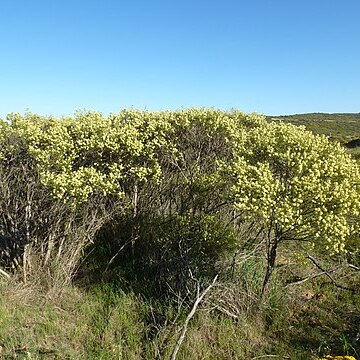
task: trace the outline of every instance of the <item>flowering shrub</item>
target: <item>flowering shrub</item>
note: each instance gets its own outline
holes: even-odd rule
[[[264,123],[248,132],[242,141],[235,163],[225,165],[232,176],[233,185],[231,191],[236,208],[245,212],[248,216],[261,222],[279,241],[294,240],[307,241],[309,245],[324,248],[331,252],[340,252],[345,250],[347,239],[356,229],[351,218],[358,217],[360,208],[359,187],[359,168],[355,161],[338,145],[329,142],[325,137],[313,135],[303,128],[282,124]]]
[[[360,208],[359,185],[359,167],[343,150],[340,146],[329,142],[325,137],[313,135],[304,129],[287,124],[266,123],[262,117],[256,114],[246,115],[237,111],[228,113],[214,110],[190,109],[176,112],[152,112],[128,110],[106,117],[96,112],[79,112],[72,118],[59,119],[31,114],[22,115],[16,114],[9,115],[10,125],[1,121],[0,130],[2,136],[10,131],[17,134],[27,143],[30,154],[35,157],[42,181],[57,198],[68,198],[75,202],[85,202],[92,193],[113,194],[123,198],[129,184],[136,182],[165,181],[165,158],[170,156],[171,165],[176,165],[176,171],[183,172],[191,168],[192,181],[198,188],[217,187],[229,188],[229,196],[225,199],[248,217],[262,224],[276,237],[286,240],[297,240],[306,241],[313,246],[322,246],[332,253],[346,250],[346,240],[356,231],[354,218],[358,217]]]
[[[264,286],[268,281],[275,264],[278,244],[291,240],[304,249],[319,248],[331,253],[346,252],[349,239],[357,238],[360,206],[359,167],[344,151],[340,146],[329,142],[325,137],[313,135],[303,128],[283,124],[267,123],[261,115],[254,114],[246,115],[238,111],[224,112],[210,109],[189,109],[180,111],[153,112],[129,110],[107,116],[94,112],[79,112],[72,118],[59,119],[31,114],[13,114],[8,117],[8,123],[0,122],[0,141],[4,144],[0,150],[0,160],[11,151],[5,140],[9,135],[19,138],[25,150],[34,163],[42,184],[51,194],[53,198],[71,205],[73,210],[99,197],[122,200],[122,209],[131,209],[134,220],[145,209],[155,217],[212,215],[229,224],[233,223],[236,212],[236,224],[255,223],[266,243],[267,267]]]

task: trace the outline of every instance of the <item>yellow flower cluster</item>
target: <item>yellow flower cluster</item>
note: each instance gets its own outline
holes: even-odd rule
[[[50,188],[55,197],[79,203],[84,202],[94,193],[111,194],[123,197],[127,189],[136,183],[164,182],[167,173],[176,171],[200,191],[204,189],[216,189],[228,203],[248,217],[271,230],[275,229],[284,239],[309,241],[309,246],[326,247],[332,253],[346,250],[346,240],[359,230],[357,221],[360,211],[359,167],[343,150],[340,146],[329,142],[325,137],[312,135],[305,128],[282,124],[267,123],[261,115],[255,114],[246,115],[238,111],[226,112],[210,109],[189,109],[178,111],[153,112],[128,110],[105,117],[97,112],[77,112],[73,118],[58,119],[30,114],[9,116],[10,125],[0,121],[0,134],[15,133],[27,144],[30,154],[35,158],[43,183]],[[208,159],[206,172],[203,170],[204,158]],[[195,147],[197,152],[196,156],[190,153]],[[183,170],[187,167],[187,176]]]
[[[302,240],[309,241],[309,246],[324,246],[331,252],[344,251],[346,240],[355,229],[351,224],[353,218],[358,216],[360,207],[359,186],[359,167],[338,145],[332,144],[324,137],[312,135],[303,128],[283,124],[263,123],[246,132],[242,139],[243,143],[234,164],[226,164],[225,168],[232,182],[231,194],[236,208],[246,212],[251,218],[261,222],[287,240]]]

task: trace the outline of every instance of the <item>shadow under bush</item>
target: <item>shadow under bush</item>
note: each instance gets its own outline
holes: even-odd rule
[[[186,297],[193,294],[196,284],[200,281],[205,281],[213,276],[225,266],[226,261],[233,253],[237,245],[237,234],[233,228],[214,215],[194,215],[189,215],[160,218],[139,217],[135,219],[128,217],[123,217],[116,222],[111,223],[100,232],[93,246],[89,248],[87,256],[86,271],[94,274],[93,281],[118,282],[123,287],[131,283],[131,289],[146,296],[159,297],[166,297],[172,295]]]

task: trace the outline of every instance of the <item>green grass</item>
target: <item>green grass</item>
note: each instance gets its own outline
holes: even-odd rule
[[[353,156],[351,157],[355,157],[354,158],[359,160],[360,158],[360,147],[355,147],[357,148],[348,149],[347,152]]]
[[[65,359],[116,359],[125,356],[129,359],[140,359],[142,351],[141,347],[144,325],[140,318],[141,314],[142,302],[134,296],[115,291],[106,286],[86,292],[70,287],[57,299],[47,299],[39,294],[35,294],[28,288],[18,289],[14,292],[7,287],[3,286],[0,307],[0,343],[2,351],[1,358],[31,358],[40,359],[44,358]]]
[[[353,139],[360,138],[360,113],[338,114],[312,113],[307,114],[301,114],[281,116],[267,116],[268,121],[291,123],[295,125],[304,125],[309,130],[316,134],[323,134],[341,142],[341,143],[345,143]]]
[[[260,305],[257,296],[261,288],[263,272],[261,260],[252,259],[239,266],[234,275],[221,279],[198,309],[191,322],[177,359],[182,360],[213,359],[251,359],[268,354],[289,359],[313,359],[323,354],[354,355],[359,357],[360,351],[356,337],[360,329],[360,294],[337,288],[325,277],[287,288],[282,285],[290,273],[306,274],[313,270],[309,265],[299,266],[293,262],[280,267],[274,276],[268,295]],[[169,359],[189,308],[174,299],[152,299],[130,290],[125,292],[119,287],[109,282],[85,287],[67,286],[59,297],[51,297],[30,284],[26,286],[15,282],[8,283],[2,282],[0,288],[0,359]],[[337,282],[357,289],[360,275],[356,272],[345,271],[333,275]],[[230,317],[223,309],[234,315]]]

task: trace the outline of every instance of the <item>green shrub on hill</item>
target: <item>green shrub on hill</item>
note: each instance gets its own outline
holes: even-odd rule
[[[190,109],[176,112],[151,112],[131,110],[106,117],[98,113],[80,112],[73,118],[58,119],[30,114],[9,116],[9,124],[2,123],[2,170],[6,172],[14,166],[24,169],[21,164],[29,159],[30,170],[35,174],[34,187],[41,189],[43,198],[37,200],[36,208],[49,213],[46,203],[70,207],[75,220],[86,206],[92,209],[84,218],[90,223],[77,225],[93,228],[94,234],[106,218],[105,213],[120,218],[127,217],[126,224],[132,230],[114,247],[129,243],[135,263],[136,246],[143,249],[142,241],[146,241],[141,226],[153,217],[160,224],[165,224],[178,216],[204,224],[209,216],[239,232],[251,224],[259,230],[267,258],[266,280],[274,267],[278,245],[294,239],[304,248],[309,249],[315,246],[329,253],[345,251],[347,239],[357,231],[355,219],[359,213],[359,168],[338,145],[330,143],[327,139],[291,125],[268,123],[259,114],[246,115],[237,111],[228,113],[215,110]],[[38,238],[47,239],[37,251],[48,253],[55,246],[60,254],[64,243],[60,237],[53,239],[58,230],[41,230],[35,224],[34,202],[30,205],[20,198],[25,218],[25,229],[20,237],[23,244],[36,243]],[[75,252],[81,254],[85,246],[94,239],[92,234]],[[96,202],[103,203],[104,210],[95,216]],[[210,246],[201,253],[204,259],[213,251]],[[233,240],[240,249],[244,240],[239,236]],[[95,226],[94,220],[98,215],[104,218]],[[166,226],[160,225],[161,232],[170,231]],[[17,186],[26,188],[30,191],[25,181]],[[9,160],[13,155],[17,162]],[[10,137],[20,141],[11,142]]]

